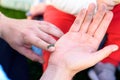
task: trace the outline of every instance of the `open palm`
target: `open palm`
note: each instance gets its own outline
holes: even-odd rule
[[[55,52],[52,53],[50,58],[49,63],[52,63],[60,66],[75,72],[80,71],[94,65],[95,64],[101,60],[106,57],[113,51],[113,47],[115,47],[115,45],[105,47],[105,48],[99,51],[97,51],[97,49],[101,41],[104,36],[109,24],[111,20],[113,15],[112,12],[107,12],[105,7],[103,6],[105,5],[100,6],[100,7],[97,12],[95,16],[94,17],[94,12],[95,6],[92,4],[91,4],[88,9],[88,11],[87,12],[84,8],[77,17],[75,21],[69,31],[63,36],[59,39],[55,45],[56,49]]]

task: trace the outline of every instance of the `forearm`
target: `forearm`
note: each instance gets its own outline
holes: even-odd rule
[[[53,65],[49,65],[47,69],[43,74],[40,80],[72,80],[73,74],[72,74],[64,68],[55,66]]]
[[[4,22],[5,18],[4,20],[5,16],[0,12],[0,31],[2,27],[5,21]]]

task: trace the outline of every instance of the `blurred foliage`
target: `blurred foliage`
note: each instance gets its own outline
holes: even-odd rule
[[[0,11],[5,15],[12,18],[21,19],[26,18],[25,13],[25,12],[14,10],[1,7],[0,6]]]

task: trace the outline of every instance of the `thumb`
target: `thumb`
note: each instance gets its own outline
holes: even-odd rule
[[[92,56],[94,56],[93,59],[93,61],[96,61],[93,63],[96,63],[102,60],[107,57],[113,52],[118,50],[118,46],[116,45],[110,45],[108,46],[107,46],[100,50],[94,53]]]

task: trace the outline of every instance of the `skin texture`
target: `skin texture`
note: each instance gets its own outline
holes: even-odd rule
[[[53,44],[57,41],[51,36],[59,37],[58,38],[62,36],[63,34],[63,32],[55,26],[47,22],[42,21],[28,20],[18,20],[9,18],[5,16],[1,13],[0,14],[0,38],[4,39],[7,43],[8,42],[11,47],[16,50],[23,55],[30,59],[34,61],[39,61],[37,62],[43,63],[43,60],[41,56],[39,56],[32,51],[31,48],[32,45],[36,46],[49,51],[54,51],[55,49],[54,47],[47,49],[47,46],[51,44]]]
[[[51,55],[49,61],[49,63],[47,69],[40,80],[72,80],[72,78],[76,73],[94,65],[106,57],[112,52],[117,50],[119,46],[115,45],[110,45],[98,51],[97,50],[98,47],[101,41],[104,36],[109,24],[110,24],[111,21],[113,16],[113,13],[109,11],[107,11],[105,5],[103,5],[99,6],[97,13],[94,15],[95,5],[93,4],[91,4],[87,10],[84,9],[80,12],[75,21],[68,32],[64,35],[57,41],[55,45],[56,49]],[[94,19],[93,17],[94,16]]]

